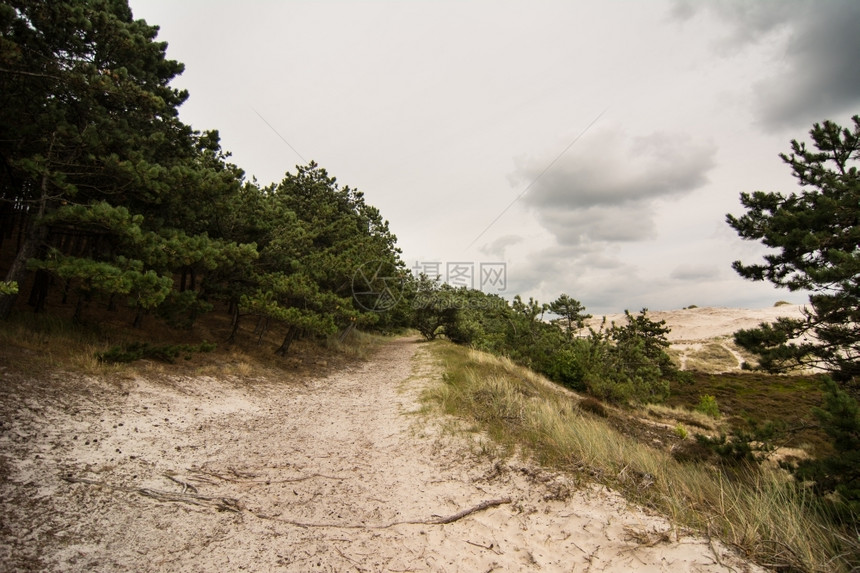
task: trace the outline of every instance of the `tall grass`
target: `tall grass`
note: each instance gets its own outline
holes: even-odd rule
[[[728,477],[715,467],[678,462],[669,453],[649,447],[617,432],[604,421],[579,409],[577,396],[562,391],[530,371],[505,360],[440,341],[433,346],[436,355],[445,362],[444,382],[428,391],[426,397],[448,413],[475,421],[493,438],[506,446],[523,448],[543,464],[570,471],[618,489],[634,500],[663,512],[675,522],[715,536],[736,547],[756,561],[772,567],[804,571],[849,571],[860,563],[860,539],[840,532],[815,495],[796,485],[785,473],[764,468]]]
[[[332,336],[325,340],[324,346],[329,350],[355,358],[362,359],[367,358],[388,339],[382,335],[364,332],[357,330],[351,330],[347,336],[343,339],[338,336]]]
[[[95,354],[105,346],[106,334],[94,328],[74,324],[71,320],[55,316],[31,313],[14,313],[8,320],[0,321],[0,345],[22,348],[43,365],[65,365],[71,362],[89,371],[97,361]]]

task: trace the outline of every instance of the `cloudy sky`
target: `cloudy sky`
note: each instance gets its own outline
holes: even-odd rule
[[[478,288],[481,263],[506,263],[506,297],[517,293],[549,302],[565,291],[595,314],[647,307],[654,310],[699,306],[765,307],[780,299],[803,303],[805,296],[741,280],[730,267],[732,260],[756,261],[764,251],[760,245],[741,241],[724,220],[728,211],[740,215],[739,192],[759,190],[795,191],[798,187],[777,154],[788,151],[791,139],[805,139],[813,123],[829,119],[846,126],[860,110],[860,1],[844,0],[453,1],[325,1],[130,0],[135,16],[162,27],[158,38],[169,43],[168,56],[186,64],[186,71],[174,84],[192,93],[180,115],[196,129],[218,129],[235,162],[263,185],[278,180],[297,165],[314,159],[342,184],[361,189],[390,222],[410,268],[427,269],[471,262]]]

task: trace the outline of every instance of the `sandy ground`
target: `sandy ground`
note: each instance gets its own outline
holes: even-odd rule
[[[671,331],[666,337],[671,343],[703,341],[716,338],[729,337],[738,330],[754,328],[763,322],[773,322],[779,317],[801,318],[802,305],[780,305],[782,306],[759,309],[744,309],[713,307],[704,307],[666,311],[648,311],[648,318],[657,321],[664,320]],[[624,314],[607,315],[607,325],[613,321],[620,325],[626,324]],[[603,316],[592,319],[591,324],[597,328]]]
[[[0,365],[0,511],[0,566],[5,571],[480,571],[758,571],[715,542],[685,534],[666,521],[628,504],[618,495],[597,486],[577,485],[567,477],[542,471],[523,461],[491,459],[458,433],[446,432],[439,420],[418,413],[420,391],[437,380],[440,370],[424,345],[401,338],[384,346],[371,360],[321,377],[291,381],[247,378],[219,379],[204,376],[112,379],[83,378],[56,373],[23,377]]]

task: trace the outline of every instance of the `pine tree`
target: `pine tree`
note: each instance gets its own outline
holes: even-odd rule
[[[741,193],[741,202],[748,211],[740,217],[727,215],[728,222],[743,239],[760,241],[775,251],[765,255],[763,263],[747,265],[737,261],[732,265],[740,275],[750,280],[763,281],[794,291],[810,291],[809,305],[800,319],[781,318],[777,322],[737,333],[735,337],[739,345],[759,355],[761,368],[776,372],[798,367],[817,367],[828,371],[840,382],[849,383],[860,374],[860,222],[860,177],[856,166],[860,156],[860,116],[853,116],[853,130],[828,121],[815,125],[810,132],[814,150],[802,142],[791,141],[792,154],[780,154],[783,161],[789,165],[802,190],[788,195],[776,192]]]
[[[0,207],[3,236],[12,224],[26,230],[19,245],[0,244],[0,248],[16,248],[16,255],[4,282],[22,285],[30,270],[37,270],[31,297],[37,304],[45,299],[49,274],[87,294],[129,294],[139,309],[157,307],[172,289],[172,274],[211,270],[213,261],[225,259],[211,251],[229,247],[227,242],[207,242],[211,232],[217,236],[230,196],[238,191],[242,172],[226,162],[215,132],[197,133],[178,119],[178,109],[189,94],[171,87],[169,82],[184,70],[182,64],[165,58],[166,44],[155,40],[158,28],[134,18],[125,0],[57,1],[17,0],[0,5],[0,127],[5,136],[0,141]],[[16,299],[14,292],[0,292],[0,319],[9,316]],[[159,256],[175,246],[189,250],[172,257]]]

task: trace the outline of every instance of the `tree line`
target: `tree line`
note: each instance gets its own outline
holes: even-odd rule
[[[254,316],[263,331],[271,321],[287,326],[278,353],[286,353],[297,333],[328,334],[353,324],[386,321],[384,314],[360,312],[351,302],[350,277],[356,266],[374,259],[402,268],[395,237],[377,209],[366,203],[362,192],[343,185],[313,162],[285,175],[282,182],[263,187],[247,179],[221,147],[217,131],[196,132],[180,120],[178,110],[189,94],[169,85],[183,70],[183,65],[166,57],[166,43],[156,41],[158,28],[136,19],[124,0],[44,1],[26,0],[0,3],[0,159],[0,256],[9,263],[0,291],[0,319],[8,318],[21,296],[37,311],[43,310],[50,292],[75,307],[74,318],[83,321],[88,302],[100,301],[112,308],[129,307],[138,326],[147,314],[179,326],[191,326],[198,317],[219,303],[231,313],[234,339],[242,321]]]
[[[425,338],[432,339],[442,334],[452,341],[507,357],[544,375],[549,379],[575,390],[586,392],[598,398],[618,403],[663,401],[669,394],[671,382],[683,380],[686,375],[675,366],[666,352],[669,345],[666,336],[670,331],[665,322],[652,320],[645,309],[635,315],[625,311],[625,324],[606,324],[606,319],[596,328],[585,324],[590,318],[581,302],[564,293],[547,305],[530,297],[526,302],[517,294],[510,303],[497,295],[463,287],[455,288],[423,275],[415,283],[414,325]]]

